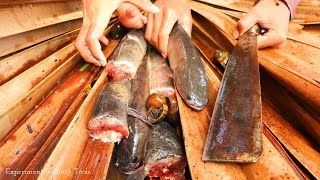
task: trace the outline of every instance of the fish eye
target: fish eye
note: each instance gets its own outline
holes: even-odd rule
[[[138,162],[136,161],[138,160],[136,156],[132,156],[134,157],[131,157],[131,161],[134,163]]]

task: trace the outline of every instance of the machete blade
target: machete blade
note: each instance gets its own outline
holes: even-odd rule
[[[241,36],[231,55],[224,73],[216,101],[209,129],[202,159],[205,161],[228,162],[256,162],[262,153],[262,132],[261,109],[261,94],[259,68],[257,42],[257,33],[249,31]]]

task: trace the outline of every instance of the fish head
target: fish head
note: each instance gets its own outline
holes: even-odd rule
[[[124,159],[123,158],[117,159],[116,166],[117,167],[118,167],[120,172],[122,173],[129,174],[136,170],[141,164],[141,159],[139,159],[135,156],[132,157]]]
[[[186,103],[187,105],[196,110],[203,110],[206,106],[208,102],[208,83],[207,78],[203,71],[195,68],[191,71],[188,71],[181,69],[186,67],[179,68],[178,66],[174,74],[174,81],[178,91],[182,98]]]

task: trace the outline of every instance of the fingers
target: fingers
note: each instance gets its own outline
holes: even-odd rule
[[[146,14],[148,21],[145,31],[145,38],[148,42],[152,42],[151,41],[153,26],[153,14],[149,13]]]
[[[160,27],[162,23],[163,14],[164,13],[160,12],[156,14],[153,14],[153,25],[151,38],[151,42],[150,42],[154,47],[158,48],[158,36]]]
[[[105,28],[104,26],[98,26],[92,23],[87,34],[86,39],[86,43],[88,47],[91,52],[92,56],[97,60],[98,60],[101,65],[104,66],[107,64],[106,59],[101,49],[101,46],[99,40],[103,35],[103,32]]]
[[[87,26],[83,26],[80,31],[74,44],[75,44],[76,49],[77,49],[81,56],[86,62],[94,64],[97,66],[101,66],[101,65],[98,60],[95,59],[92,55],[90,51],[86,45],[85,39],[88,31],[88,27]]]
[[[178,22],[182,27],[188,34],[191,38],[192,23],[191,9],[190,12],[183,17],[180,18]]]
[[[133,4],[135,5],[143,10],[144,10],[151,13],[157,13],[159,12],[159,8],[151,2],[148,0],[126,0],[123,2],[128,2]]]
[[[142,28],[147,21],[147,17],[141,14],[140,10],[134,5],[130,3],[123,3],[117,10],[119,16],[119,20],[122,25],[127,28],[131,28],[138,29]]]
[[[258,35],[258,47],[259,49],[264,48],[269,46],[273,46],[274,47],[279,48],[285,45],[286,43],[286,38],[287,40],[286,34],[278,32],[272,29],[270,30],[267,31],[269,32],[262,34],[264,35]]]
[[[163,16],[163,19],[160,30],[159,30],[158,43],[158,49],[160,53],[161,53],[164,58],[166,58],[168,53],[167,52],[168,46],[169,36],[173,27],[177,20],[177,16],[176,18],[175,15],[172,11],[166,11]]]
[[[236,39],[247,31],[255,24],[258,22],[258,19],[256,15],[251,10],[250,12],[246,14],[243,18],[239,20],[237,24],[236,29],[233,33],[233,37]]]

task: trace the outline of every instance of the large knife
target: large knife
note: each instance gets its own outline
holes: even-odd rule
[[[257,37],[259,29],[257,25],[256,25],[247,32],[241,35],[228,61],[222,80],[215,104],[202,158],[205,161],[228,162],[256,162],[262,153],[262,132],[261,109],[261,94],[259,68],[258,58]]]

